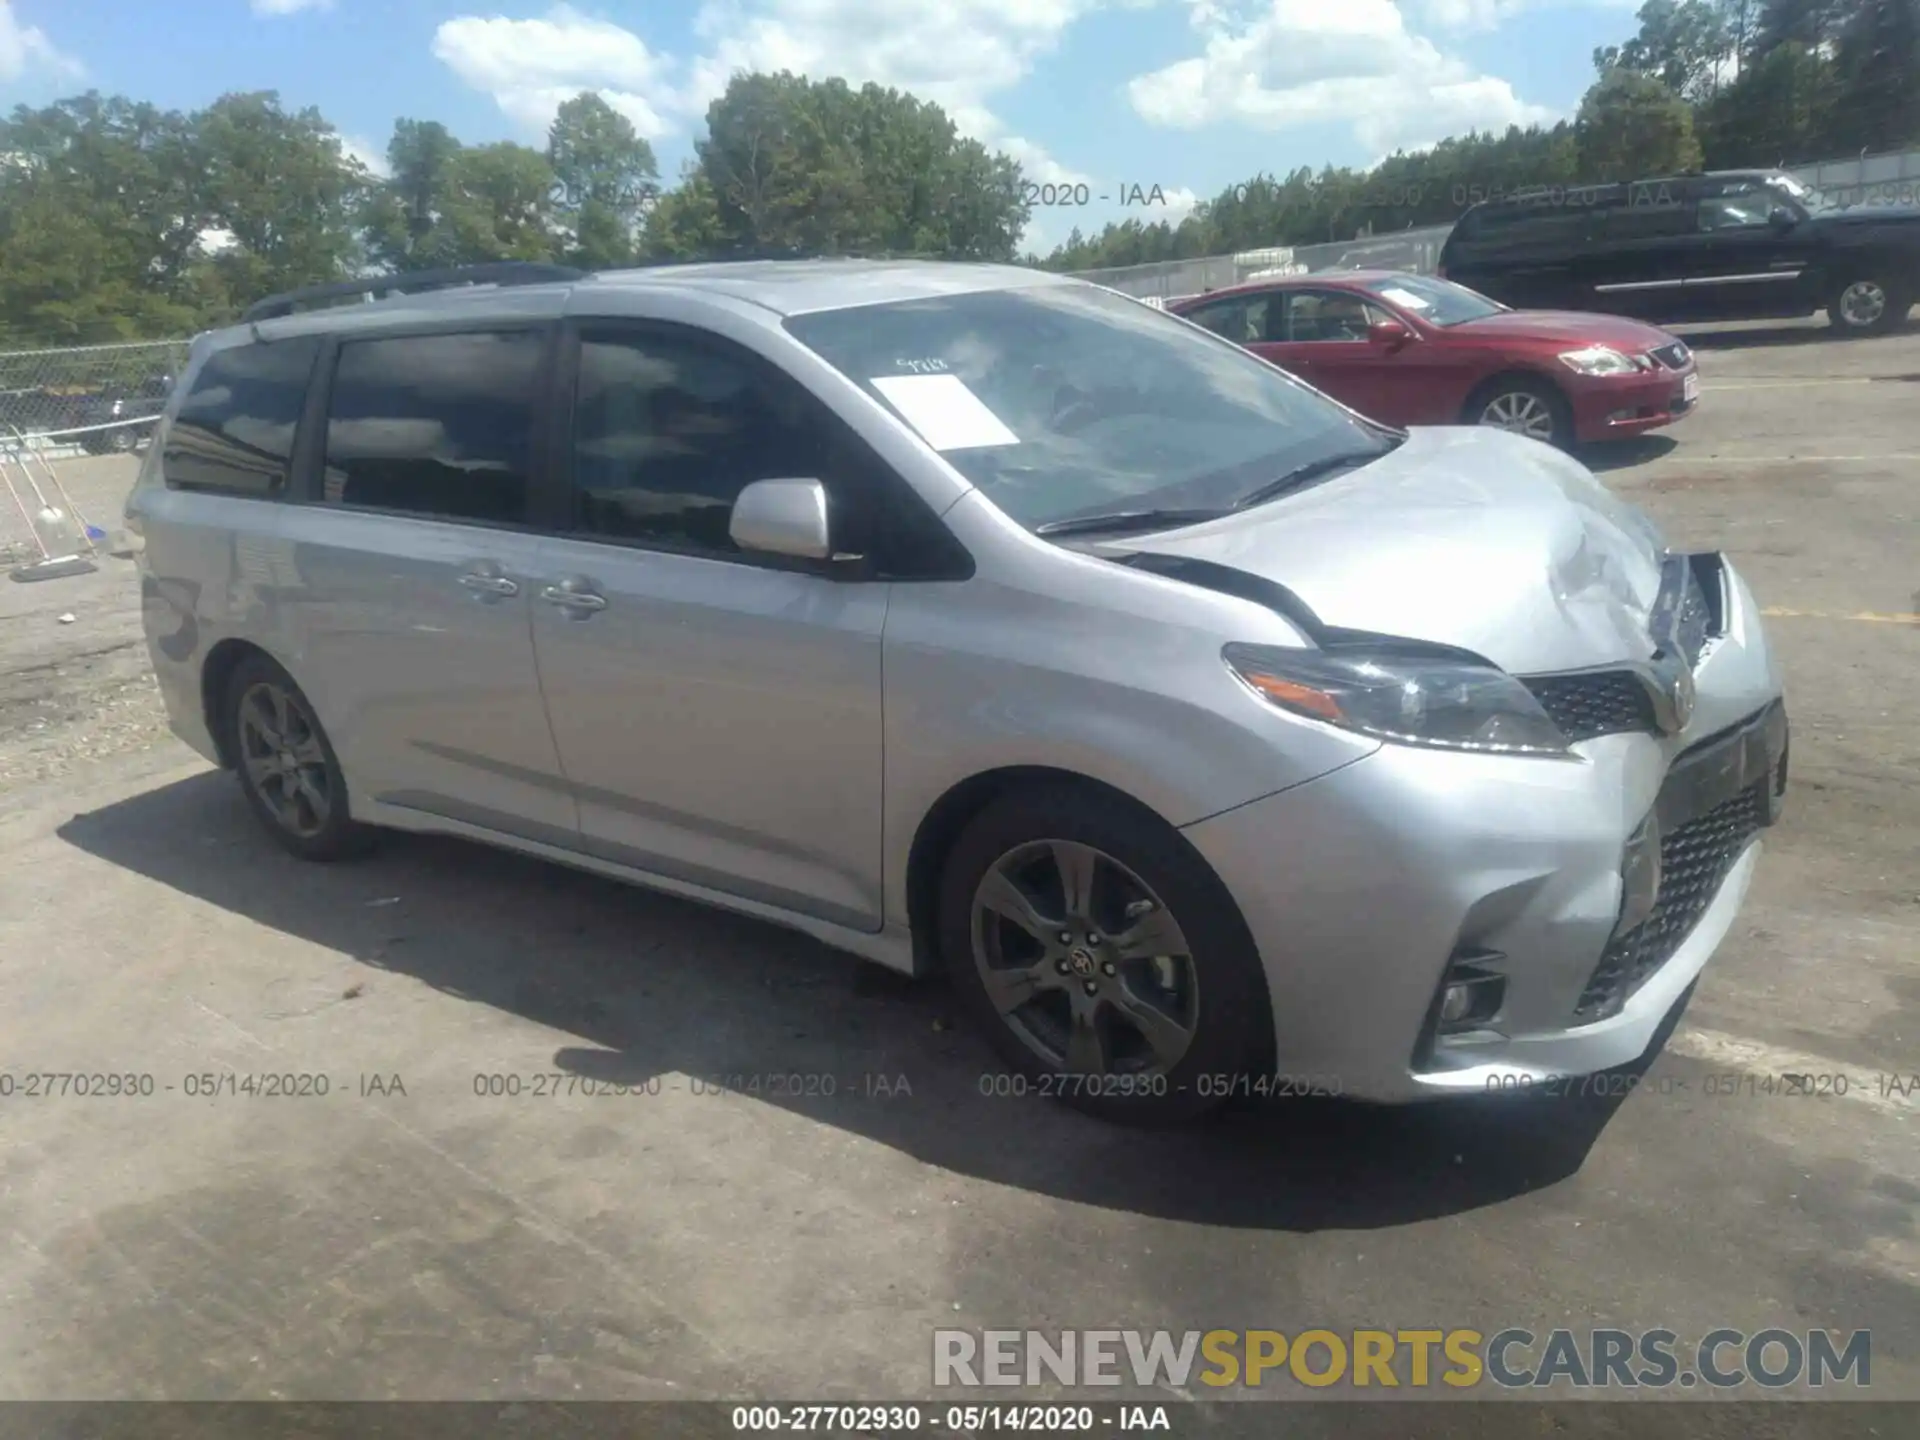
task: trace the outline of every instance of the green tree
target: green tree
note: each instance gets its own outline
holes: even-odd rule
[[[1601,77],[1584,96],[1575,123],[1581,177],[1594,181],[1623,181],[1696,169],[1703,155],[1694,133],[1691,107],[1658,79],[1617,67]]]
[[[355,220],[360,194],[371,178],[344,154],[336,132],[315,108],[286,112],[274,91],[226,95],[193,118],[195,148],[205,176],[206,213],[214,226],[231,234],[233,243],[212,259],[231,305],[242,306],[260,295],[341,278],[359,258]]]
[[[633,262],[644,216],[659,196],[658,169],[652,149],[628,121],[597,94],[585,91],[561,105],[548,133],[547,160],[555,180],[554,209],[563,234],[562,253],[569,262],[592,268],[610,268]]]
[[[1920,0],[1862,0],[1839,37],[1833,59],[1837,85],[1844,93],[1844,103],[1836,111],[1830,133],[1835,148],[1843,152],[1904,146],[1920,140]]]
[[[1727,12],[1711,0],[1646,0],[1638,12],[1639,31],[1622,45],[1602,47],[1594,52],[1595,70],[1602,75],[1617,67],[1656,78],[1676,94],[1697,101],[1711,94],[1718,86],[1720,69],[1732,52],[1734,41]]]
[[[839,79],[816,83],[785,72],[777,75],[740,75],[708,109],[708,136],[697,145],[699,170],[711,192],[726,248],[735,252],[910,253],[981,259],[1011,259],[1028,216],[1016,163],[960,137],[940,107],[870,84],[856,92]]]
[[[1743,65],[1760,62],[1781,46],[1793,44],[1811,52],[1818,52],[1823,44],[1837,40],[1860,0],[1758,0],[1747,51],[1742,58]]]
[[[546,261],[554,259],[556,242],[553,208],[554,174],[543,153],[509,142],[460,149],[449,164],[446,207],[431,236],[442,264],[464,265],[506,260]]]
[[[210,222],[191,121],[178,112],[91,92],[36,110],[20,106],[0,126],[0,257],[0,333],[24,343],[69,343],[176,332],[189,325],[201,306],[200,235]]]
[[[440,122],[397,119],[387,150],[390,178],[368,192],[363,207],[362,221],[371,257],[389,271],[420,270],[444,263],[443,246],[432,243],[448,199],[452,168],[463,146]]]
[[[722,221],[717,199],[703,172],[691,163],[684,169],[679,187],[664,193],[647,214],[641,244],[643,254],[656,259],[689,261],[719,253],[727,243],[727,234]]]
[[[1707,162],[1716,168],[1783,165],[1829,153],[1828,143],[1842,99],[1833,61],[1794,42],[1775,47],[1758,60],[1745,65],[1736,81],[1725,88],[1701,111],[1700,132]]]

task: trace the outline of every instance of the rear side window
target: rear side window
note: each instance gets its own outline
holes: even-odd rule
[[[165,439],[161,470],[167,487],[266,498],[280,494],[287,485],[295,434],[320,342],[315,336],[274,342],[243,344],[213,352],[196,376]]]
[[[1625,202],[1609,208],[1605,216],[1603,234],[1606,240],[1623,242],[1666,239],[1695,233],[1699,229],[1693,197],[1681,188],[1664,184],[1659,186],[1635,186],[1631,195]]]
[[[384,338],[348,342],[341,345],[329,400],[322,498],[327,504],[489,524],[520,525],[528,522],[535,408],[541,393],[547,335],[535,330]]]
[[[1265,342],[1279,327],[1268,322],[1272,297],[1266,294],[1225,300],[1187,310],[1183,317],[1224,338],[1242,345]]]
[[[1543,200],[1511,202],[1484,210],[1469,238],[1474,250],[1498,252],[1571,248],[1580,244],[1592,220],[1592,208]]]

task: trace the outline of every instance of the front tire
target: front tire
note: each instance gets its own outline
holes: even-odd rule
[[[1854,275],[1836,285],[1830,298],[1827,312],[1832,328],[1847,336],[1865,336],[1889,333],[1905,325],[1913,300],[1912,292],[1903,284],[1889,277],[1868,273]]]
[[[1087,787],[1059,786],[1005,796],[989,805],[963,830],[945,864],[938,917],[940,951],[960,1000],[1014,1072],[1015,1093],[1049,1096],[1104,1119],[1139,1125],[1175,1124],[1215,1109],[1270,1049],[1270,1007],[1260,960],[1230,895],[1195,850],[1169,825],[1110,795]]]
[[[241,661],[227,680],[224,714],[240,786],[255,816],[281,846],[300,859],[327,863],[364,853],[370,846],[373,831],[351,820],[345,782],[337,757],[310,703],[283,667],[257,653]]]
[[[1571,446],[1575,437],[1572,410],[1564,395],[1545,379],[1518,375],[1495,378],[1476,391],[1465,406],[1464,422],[1521,434],[1565,450]]]

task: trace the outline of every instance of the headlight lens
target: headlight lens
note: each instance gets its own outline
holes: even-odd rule
[[[1222,656],[1237,676],[1261,698],[1281,709],[1391,742],[1483,753],[1567,757],[1570,744],[1524,684],[1496,669],[1448,659],[1397,655],[1386,649],[1340,652],[1229,644]]]
[[[1591,376],[1603,376],[1635,373],[1641,368],[1634,359],[1608,346],[1595,345],[1559,354],[1559,361],[1578,373]]]

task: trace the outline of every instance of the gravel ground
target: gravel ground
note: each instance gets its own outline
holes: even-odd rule
[[[142,634],[136,575],[131,561],[102,554],[94,573],[28,582],[0,581],[0,790],[48,783],[70,773],[77,766],[150,747],[167,735],[158,691],[152,678]],[[111,533],[118,526],[121,501],[132,483],[138,461],[127,457],[57,461],[59,476],[78,512],[90,523]],[[34,558],[31,547],[20,540],[18,515],[12,528],[0,534],[0,563],[10,572]]]

